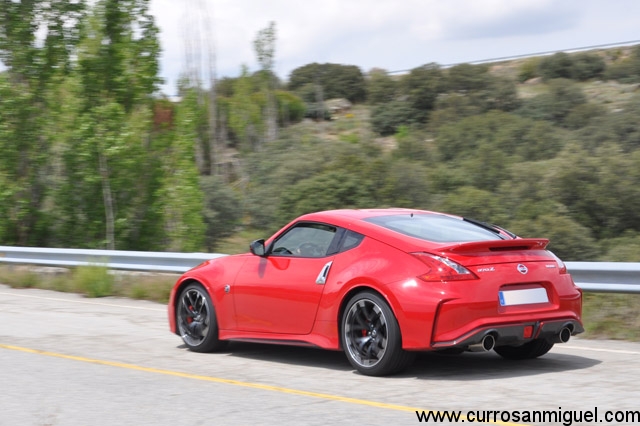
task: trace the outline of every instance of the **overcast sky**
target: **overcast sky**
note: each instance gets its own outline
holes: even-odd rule
[[[253,71],[258,69],[253,43],[259,30],[266,28],[271,20],[276,23],[277,37],[275,55],[275,70],[279,77],[286,80],[293,69],[313,62],[357,65],[365,72],[375,67],[393,71],[410,69],[431,62],[443,65],[494,58],[630,41],[640,39],[640,1],[634,0],[327,0],[320,1],[284,0],[151,0],[151,7],[160,28],[163,51],[161,73],[166,82],[163,88],[168,95],[174,93],[176,78],[185,68],[185,39],[194,39],[195,29],[200,27],[203,37],[208,30],[215,41],[218,76],[237,77],[243,64]]]

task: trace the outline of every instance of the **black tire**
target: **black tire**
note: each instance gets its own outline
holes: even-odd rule
[[[375,293],[368,291],[362,291],[351,298],[347,304],[342,317],[340,332],[342,346],[347,357],[352,366],[361,374],[373,376],[381,376],[397,373],[409,366],[415,357],[415,353],[404,351],[402,347],[401,333],[396,318],[385,300]]]
[[[547,353],[554,345],[554,344],[544,339],[537,339],[520,346],[502,346],[494,348],[495,352],[506,359],[513,360],[520,360],[537,358]]]
[[[197,283],[193,283],[184,288],[180,294],[176,304],[176,320],[179,333],[185,344],[191,351],[198,352],[211,352],[219,350],[226,346],[227,341],[220,341],[218,338],[218,326],[214,308],[210,296],[203,286]]]

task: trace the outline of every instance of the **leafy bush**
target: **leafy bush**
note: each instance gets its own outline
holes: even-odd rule
[[[114,279],[106,267],[97,265],[93,266],[81,266],[75,269],[72,277],[73,289],[86,295],[93,298],[102,297],[113,295],[114,287]]]
[[[200,185],[204,198],[204,222],[206,227],[205,234],[205,243],[207,248],[212,252],[215,247],[217,242],[221,239],[232,234],[235,230],[235,226],[239,223],[242,215],[239,198],[228,185],[225,185],[223,180],[216,176],[202,176],[200,179]]]
[[[597,246],[589,230],[575,221],[565,216],[545,215],[532,220],[520,221],[513,222],[508,225],[511,231],[522,237],[541,238],[546,238],[550,240],[549,249],[562,259],[566,261],[590,261],[596,259],[598,252]]]
[[[278,208],[279,216],[283,223],[305,213],[330,209],[374,207],[375,203],[368,188],[356,175],[340,170],[327,172],[304,179],[290,187],[282,196],[280,204]]]
[[[276,99],[278,107],[278,119],[280,126],[283,126],[299,122],[305,117],[306,107],[302,99],[290,92],[282,91],[276,91]]]
[[[559,79],[571,79],[573,75],[573,59],[566,53],[562,52],[558,52],[550,56],[545,57],[539,62],[538,71],[540,75],[544,80]]]
[[[578,85],[573,81],[566,79],[555,79],[548,82],[549,92],[524,101],[518,111],[519,116],[520,115],[538,120],[546,120],[561,124],[565,119],[572,109],[586,102],[586,97]]]
[[[523,63],[519,68],[518,72],[517,81],[521,83],[539,76],[539,70],[540,58],[536,57],[534,58],[529,58],[523,62]]]
[[[594,118],[606,115],[606,109],[598,104],[590,103],[583,103],[585,104],[580,104],[571,109],[564,120],[564,126],[570,129],[577,129],[582,128],[590,124]]]
[[[467,92],[486,88],[489,79],[488,68],[486,65],[472,65],[467,63],[456,65],[448,69],[446,73],[446,86],[449,90]]]
[[[629,57],[617,61],[607,67],[605,74],[605,78],[611,80],[616,80],[622,83],[630,84],[640,82],[640,46],[633,47],[633,49]]]
[[[612,262],[640,262],[640,233],[628,230],[619,237],[604,240],[601,242],[602,250],[602,254],[598,260]]]
[[[601,78],[606,68],[605,60],[599,55],[591,53],[578,53],[573,57],[572,78],[579,81],[585,81],[590,79]]]
[[[394,100],[397,94],[398,88],[398,83],[385,70],[377,69],[369,71],[369,77],[367,81],[367,100],[369,104],[373,105],[390,102]]]
[[[337,98],[345,98],[354,103],[361,102],[366,99],[366,85],[362,71],[357,66],[334,64],[329,63],[323,64],[313,63],[295,69],[291,72],[289,79],[288,89],[298,93],[298,90],[308,85],[319,85],[322,90],[322,96],[323,100]],[[309,101],[304,94],[298,94],[308,102]]]
[[[441,69],[437,64],[427,64],[413,69],[407,74],[402,77],[400,85],[400,92],[401,96],[405,97],[410,106],[415,110],[414,117],[415,121],[425,121],[429,113],[434,107],[438,95],[446,90],[447,84],[446,78]]]
[[[373,108],[370,119],[373,130],[380,135],[385,136],[395,134],[400,126],[413,124],[418,122],[419,113],[408,103],[404,101],[397,100],[386,104],[381,104]]]

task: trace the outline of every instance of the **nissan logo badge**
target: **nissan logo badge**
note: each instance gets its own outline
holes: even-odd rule
[[[518,264],[517,266],[517,270],[522,274],[526,274],[528,273],[528,269],[525,265],[521,264]]]

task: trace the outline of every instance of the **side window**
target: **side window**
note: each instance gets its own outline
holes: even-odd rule
[[[341,249],[340,247],[340,252],[346,251],[356,247],[361,243],[364,238],[364,235],[351,231],[347,231],[346,235],[343,242]]]
[[[316,223],[303,223],[296,225],[279,238],[275,242],[271,250],[271,255],[284,256],[307,257],[317,258],[326,256],[329,248],[336,234],[337,228],[332,226]]]

